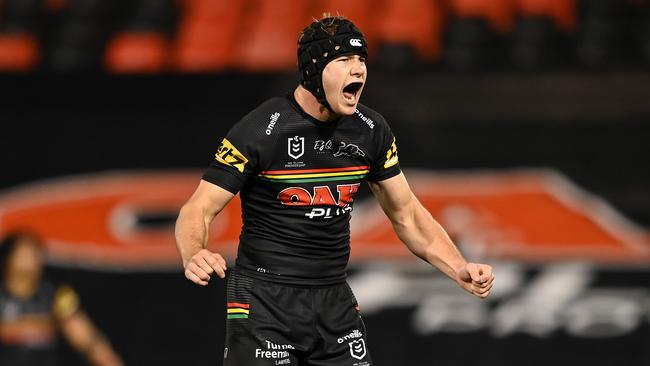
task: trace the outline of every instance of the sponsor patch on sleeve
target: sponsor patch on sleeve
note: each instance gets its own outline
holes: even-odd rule
[[[54,304],[53,308],[55,316],[59,319],[64,319],[70,316],[76,312],[79,308],[80,302],[79,298],[77,294],[70,286],[64,285],[57,290],[55,294],[54,300]]]
[[[393,166],[398,163],[398,157],[397,152],[396,141],[397,140],[393,139],[393,142],[388,150],[387,149],[386,156],[386,161],[384,164],[384,168],[389,168]]]
[[[241,173],[243,173],[245,165],[248,163],[248,159],[229,141],[225,137],[220,145],[216,154],[215,155],[216,160],[221,163],[235,168]]]

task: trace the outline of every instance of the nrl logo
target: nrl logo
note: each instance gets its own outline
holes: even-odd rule
[[[356,359],[361,360],[365,357],[366,353],[366,349],[364,340],[363,339],[359,339],[348,343],[349,344],[351,356]]]
[[[304,153],[304,137],[295,136],[291,138],[288,138],[288,155],[294,159],[297,159],[301,157]]]
[[[345,142],[341,142],[337,152],[332,156],[337,157],[342,155],[345,155],[353,157],[363,157],[366,155],[365,154],[357,145],[353,144],[346,144]]]

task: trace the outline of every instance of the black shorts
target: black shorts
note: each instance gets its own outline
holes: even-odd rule
[[[351,289],[345,282],[328,286],[309,286],[287,285],[269,282],[250,277],[235,269],[230,273],[227,284],[227,308],[226,337],[224,353],[224,366],[372,366],[367,346],[366,330],[359,312],[359,308]]]

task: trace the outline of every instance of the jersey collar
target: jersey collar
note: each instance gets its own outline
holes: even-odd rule
[[[333,127],[338,125],[342,118],[342,116],[340,116],[335,119],[331,121],[321,121],[315,118],[303,110],[294,97],[293,92],[288,92],[286,97],[293,108],[306,119],[318,126],[323,127],[327,127],[331,126]]]

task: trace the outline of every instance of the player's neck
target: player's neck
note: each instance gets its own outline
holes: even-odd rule
[[[5,278],[4,285],[7,291],[12,295],[19,298],[28,298],[32,296],[36,291],[38,286],[38,279],[31,276],[18,276],[11,273],[7,273]]]
[[[308,114],[314,118],[320,121],[326,122],[335,120],[339,116],[334,113],[318,102],[318,101],[313,94],[300,85],[294,90],[294,97],[299,106]]]

